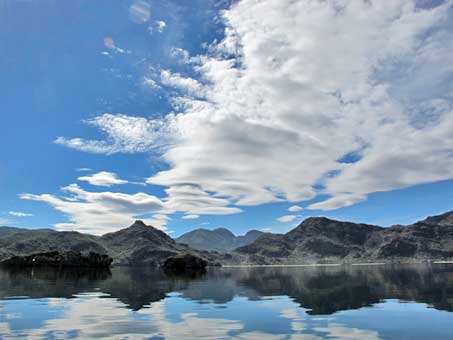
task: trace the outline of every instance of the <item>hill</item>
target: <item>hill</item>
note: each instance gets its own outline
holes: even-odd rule
[[[378,226],[338,221],[322,217],[308,218],[294,229],[283,235],[266,235],[246,246],[235,249],[238,254],[247,257],[247,262],[266,264],[285,263],[289,264],[326,261],[352,261],[387,260],[409,260],[448,259],[453,258],[453,211],[442,215],[430,217],[422,221],[406,226],[399,225],[388,228],[383,228]]]
[[[176,237],[176,242],[186,244],[194,249],[215,251],[224,252],[232,251],[234,249],[251,243],[264,234],[263,232],[256,230],[252,230],[241,236],[235,236],[230,230],[223,228],[219,228],[211,230],[200,228],[201,229],[196,229],[186,233],[177,238]]]

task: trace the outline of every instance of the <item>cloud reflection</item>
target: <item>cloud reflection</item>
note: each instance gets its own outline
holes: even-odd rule
[[[292,305],[292,309],[274,310],[275,316],[282,315],[290,320],[291,328],[287,329],[287,333],[270,333],[260,329],[265,323],[256,325],[256,331],[246,327],[248,319],[238,320],[225,318],[203,317],[201,312],[194,312],[196,303],[192,301],[188,312],[182,312],[176,315],[172,307],[188,301],[177,295],[172,295],[163,300],[153,303],[149,308],[145,308],[139,311],[130,311],[125,304],[114,298],[109,297],[102,293],[86,293],[81,294],[70,300],[61,298],[41,299],[34,299],[27,301],[28,308],[19,300],[3,301],[0,311],[0,318],[8,321],[0,324],[0,338],[4,339],[17,338],[36,339],[49,338],[65,339],[72,338],[89,339],[87,338],[106,339],[118,338],[125,339],[144,339],[154,338],[177,339],[224,339],[259,340],[295,339],[312,340],[323,339],[320,335],[307,333],[323,333],[334,339],[361,339],[374,340],[379,339],[376,332],[351,328],[336,324],[331,327],[307,328],[300,321],[300,316],[295,305],[289,299],[277,306]],[[31,325],[23,329],[18,329],[10,326],[11,321],[7,317],[7,310],[21,308],[20,317],[23,325]],[[38,304],[48,317],[39,327],[33,327],[34,312]],[[261,303],[257,301],[252,303]]]

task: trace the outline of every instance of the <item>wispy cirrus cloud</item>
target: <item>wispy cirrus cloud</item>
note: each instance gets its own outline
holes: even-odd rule
[[[12,216],[19,217],[30,217],[34,215],[30,213],[29,213],[14,211],[9,211],[8,214]]]
[[[85,172],[92,171],[93,169],[85,167],[81,167],[83,168],[77,168],[76,171],[79,172]]]
[[[54,142],[61,145],[82,151],[101,154],[112,154],[120,152],[127,153],[147,152],[161,147],[167,144],[167,139],[171,134],[169,130],[171,124],[165,120],[151,120],[141,117],[133,117],[121,114],[114,114],[106,113],[85,121],[85,123],[94,127],[98,128],[106,135],[106,139],[96,140],[87,140],[80,138],[72,138],[58,137]],[[166,120],[170,120],[169,116]]]

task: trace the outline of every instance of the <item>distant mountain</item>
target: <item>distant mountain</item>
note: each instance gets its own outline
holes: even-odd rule
[[[287,264],[304,263],[324,261],[342,261],[399,260],[448,259],[453,258],[453,211],[439,216],[434,216],[408,226],[396,226],[385,228],[371,225],[337,221],[322,217],[308,218],[297,227],[284,235],[265,235],[246,246],[236,249],[236,253],[247,258],[246,262],[265,264],[283,263]]]
[[[235,236],[230,230],[223,228],[219,228],[211,230],[200,228],[201,229],[196,229],[186,233],[177,238],[176,237],[176,242],[186,244],[195,249],[216,251],[223,252],[227,252],[239,247],[247,245],[266,233],[256,230],[252,230],[241,236]]]
[[[1,226],[0,229],[0,237],[9,235],[26,230],[26,229],[19,228],[13,227]]]
[[[48,229],[38,229],[34,230],[14,228],[0,228],[3,232],[0,236],[0,261],[18,255],[27,255],[52,251],[75,251],[83,253],[95,252],[101,254],[107,254],[114,259],[113,265],[140,266],[155,266],[168,257],[182,253],[190,253],[204,258],[211,264],[222,260],[222,255],[190,249],[186,246],[178,244],[171,238],[163,232],[145,224],[141,221],[137,221],[129,227],[113,233],[106,234],[101,237],[75,232],[60,232]]]
[[[414,261],[430,259],[453,259],[453,211],[437,216],[432,216],[408,226],[397,225],[387,228],[371,225],[337,221],[322,217],[308,218],[297,227],[285,234],[264,234],[258,231],[252,231],[243,236],[236,236],[226,229],[206,230],[196,230],[180,237],[177,242],[163,232],[136,220],[130,227],[100,237],[76,232],[60,232],[49,229],[32,230],[7,227],[0,227],[0,261],[16,255],[27,255],[52,251],[75,251],[83,253],[94,252],[108,255],[113,258],[113,264],[131,266],[156,266],[168,257],[180,254],[192,254],[203,258],[211,264],[294,264],[327,262],[402,261]],[[221,247],[232,249],[229,253],[221,251]],[[202,250],[202,247],[215,251]]]
[[[107,250],[99,242],[99,238],[95,236],[76,232],[60,232],[49,229],[38,229],[34,230],[13,228],[4,229],[0,228],[3,232],[0,236],[0,260],[19,255],[29,255],[35,253],[40,253],[52,251],[69,251],[69,250],[87,253],[91,251],[103,254],[107,254]],[[5,233],[5,230],[10,231]]]

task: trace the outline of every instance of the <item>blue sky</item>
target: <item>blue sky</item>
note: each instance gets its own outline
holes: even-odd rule
[[[389,4],[336,1],[329,2],[272,0],[252,1],[89,1],[6,0],[0,4],[0,85],[2,130],[0,140],[0,224],[34,228],[49,227],[100,234],[127,226],[138,217],[175,235],[200,227],[227,227],[239,235],[252,228],[284,233],[306,217],[319,215],[381,225],[402,224],[453,209],[453,159],[452,4],[448,1],[420,1],[398,0]]]

